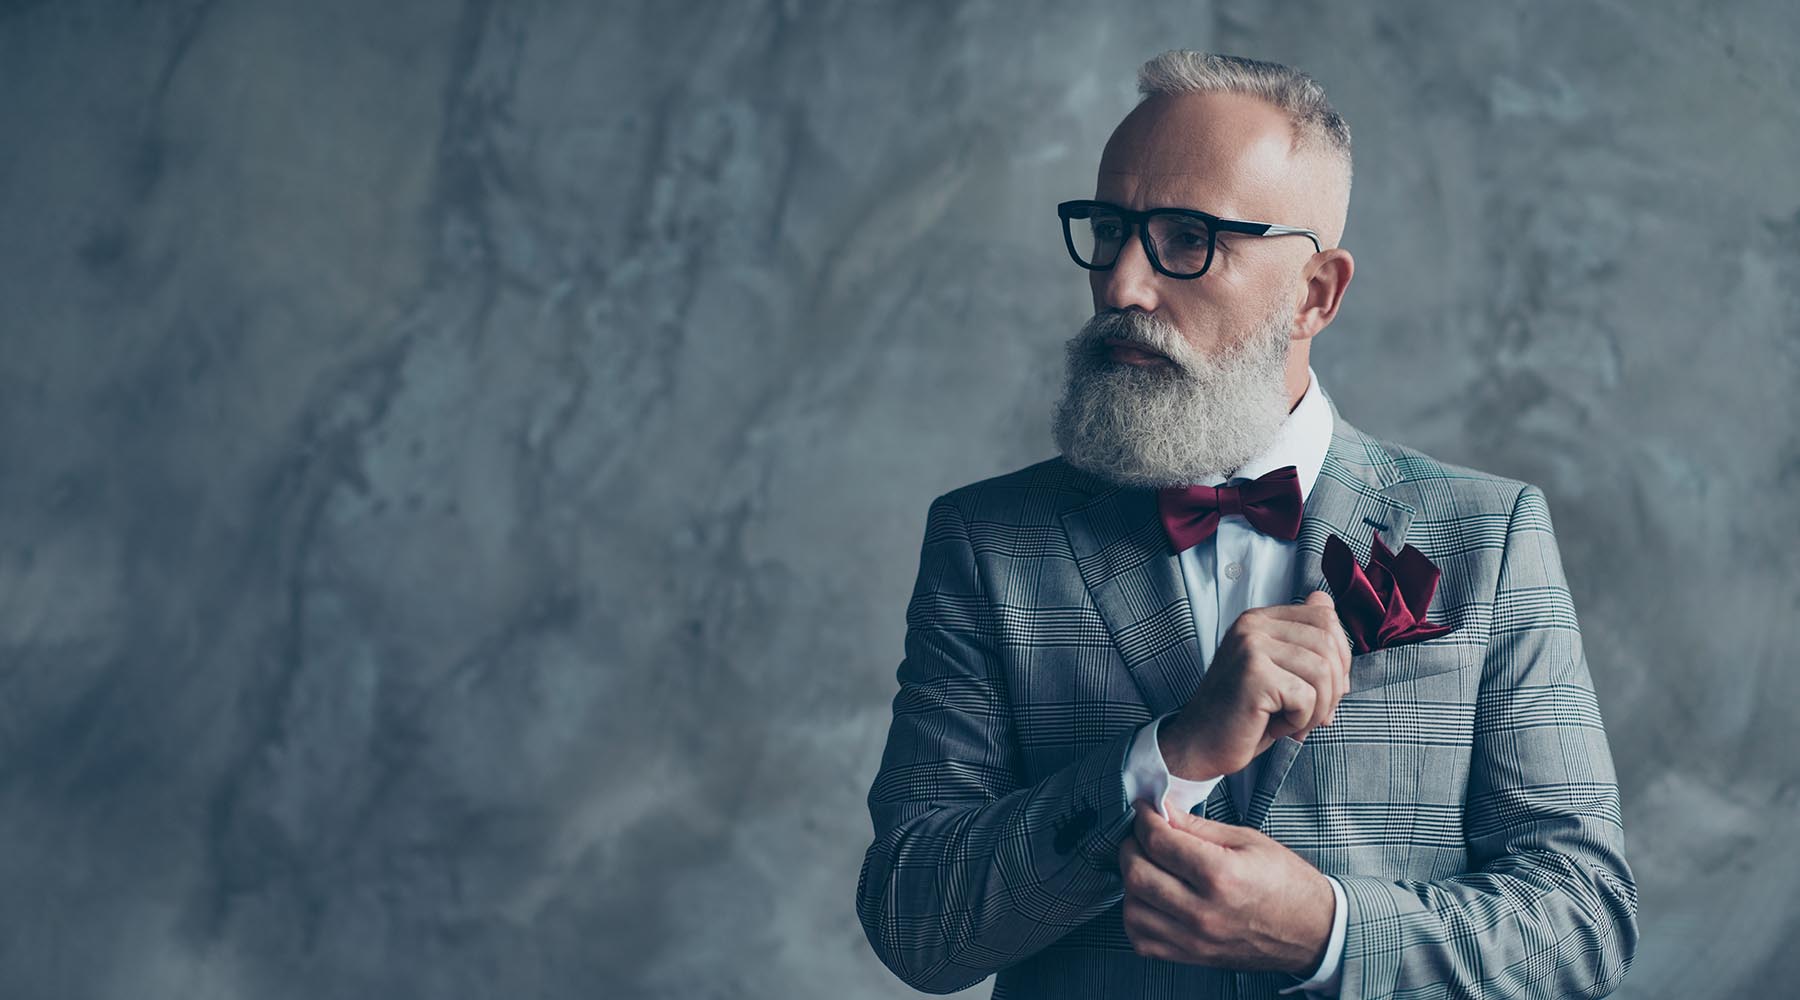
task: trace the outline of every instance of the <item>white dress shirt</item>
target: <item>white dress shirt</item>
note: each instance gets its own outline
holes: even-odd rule
[[[1236,514],[1221,517],[1213,537],[1181,552],[1177,558],[1192,609],[1203,669],[1209,664],[1223,634],[1249,608],[1290,603],[1293,594],[1297,543],[1262,534]],[[1235,774],[1194,782],[1171,774],[1159,750],[1157,731],[1165,714],[1141,727],[1129,750],[1123,775],[1127,802],[1149,800],[1165,818],[1170,806],[1188,813],[1207,798],[1219,780],[1225,780],[1241,814],[1247,811],[1261,758]],[[1309,385],[1267,450],[1231,475],[1202,485],[1219,485],[1239,479],[1253,479],[1288,464],[1296,467],[1303,499],[1309,497],[1329,446],[1333,430],[1331,409],[1319,388],[1317,377],[1308,367]],[[1285,994],[1301,990],[1334,997],[1339,990],[1347,904],[1341,884],[1329,876],[1335,900],[1331,934],[1323,959],[1311,978],[1279,991]]]

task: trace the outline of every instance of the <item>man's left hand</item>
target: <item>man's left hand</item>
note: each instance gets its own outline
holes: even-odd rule
[[[1148,802],[1134,802],[1136,835],[1121,844],[1119,866],[1126,885],[1122,921],[1137,954],[1169,961],[1235,969],[1284,971],[1303,978],[1311,976],[1324,955],[1334,919],[1335,895],[1326,876],[1281,843],[1254,829],[1178,813],[1166,821]]]

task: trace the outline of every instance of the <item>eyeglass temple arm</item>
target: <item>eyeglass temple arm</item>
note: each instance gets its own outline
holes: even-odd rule
[[[1322,252],[1322,247],[1316,233],[1307,228],[1269,224],[1262,234],[1266,236],[1291,235],[1303,235],[1313,242],[1316,252]]]

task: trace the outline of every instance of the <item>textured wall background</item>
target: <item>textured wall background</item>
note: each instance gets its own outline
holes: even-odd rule
[[[1086,286],[1059,246],[1052,203],[1089,192],[1101,143],[1132,102],[1135,65],[1172,44],[1292,61],[1322,80],[1353,127],[1359,161],[1347,245],[1360,263],[1343,315],[1315,345],[1314,368],[1353,422],[1446,459],[1541,483],[1550,497],[1619,766],[1646,941],[1624,996],[1725,996],[1800,977],[1800,787],[1796,372],[1800,372],[1800,8],[1789,2],[1030,4],[311,2],[14,2],[0,3],[0,936],[0,996],[76,998],[876,997],[910,995],[874,961],[853,915],[854,890],[927,502],[943,490],[1047,457],[1063,342],[1086,316]]]

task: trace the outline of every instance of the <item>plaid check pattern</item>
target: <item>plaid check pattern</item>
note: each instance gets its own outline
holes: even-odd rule
[[[1198,811],[1264,831],[1343,883],[1348,906],[1341,997],[1601,997],[1619,986],[1637,948],[1637,891],[1624,851],[1616,777],[1543,491],[1533,485],[1438,461],[1350,426],[1334,410],[1334,435],[1300,527],[1294,599],[1325,586],[1319,562],[1326,538],[1337,533],[1364,565],[1376,533],[1393,552],[1411,542],[1443,571],[1427,617],[1457,626],[1448,635],[1353,657],[1350,688],[1332,726],[1269,747],[1251,801],[1236,803],[1223,781]],[[857,884],[856,911],[877,956],[899,978],[923,992],[950,993],[997,974],[994,998],[1273,998],[1293,977],[1171,963],[1137,956],[1124,931],[1117,851],[1133,825],[1121,771],[1136,727],[1187,702],[1203,670],[1184,585],[1157,516],[1154,491],[1115,487],[1056,458],[946,493],[930,504],[884,756],[867,798],[874,831]]]

